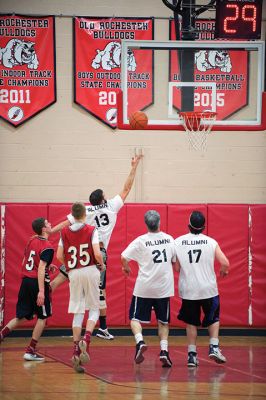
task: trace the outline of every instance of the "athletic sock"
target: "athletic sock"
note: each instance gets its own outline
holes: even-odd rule
[[[100,328],[103,330],[107,329],[106,318],[106,316],[100,316],[99,318]]]
[[[209,340],[210,345],[217,346],[219,346],[219,339],[217,338],[210,338],[210,342]]]
[[[7,326],[3,328],[0,333],[2,338],[6,337],[11,331]]]
[[[38,343],[38,341],[32,338],[29,345],[26,349],[26,352],[33,353],[35,352],[37,343]]]
[[[188,353],[192,352],[197,353],[196,346],[197,345],[188,345]]]
[[[168,351],[168,340],[161,340],[160,342],[160,346],[162,351]]]
[[[143,335],[141,333],[137,333],[135,336],[135,339],[137,345],[140,341],[143,341]]]
[[[91,339],[91,332],[86,330],[84,335],[84,339],[89,346]]]
[[[74,355],[78,355],[79,357],[80,352],[79,345],[79,341],[74,341],[73,354]]]

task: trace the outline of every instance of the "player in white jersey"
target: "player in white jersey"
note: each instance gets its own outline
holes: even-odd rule
[[[229,262],[216,241],[202,233],[205,228],[205,217],[200,211],[193,211],[189,220],[189,226],[190,233],[179,237],[175,241],[177,255],[180,266],[180,272],[178,285],[179,295],[182,300],[182,305],[177,318],[187,323],[186,328],[188,343],[188,367],[195,367],[198,365],[196,345],[197,333],[197,327],[201,325],[208,328],[210,338],[209,353],[209,357],[219,363],[225,363],[226,359],[222,354],[219,348],[219,324],[220,302],[214,266],[215,259],[220,263],[220,274],[223,278],[228,274]],[[200,320],[201,310],[203,311],[204,317],[202,321]]]
[[[138,237],[123,251],[121,256],[122,266],[122,270],[126,276],[129,276],[131,271],[129,264],[130,260],[137,261],[139,268],[138,275],[136,280],[129,312],[130,323],[132,331],[135,337],[136,345],[135,363],[138,364],[142,363],[144,359],[143,353],[148,349],[143,339],[141,323],[150,323],[151,319],[151,311],[154,309],[158,325],[158,335],[160,339],[160,348],[161,346],[160,359],[163,367],[171,367],[172,363],[169,356],[168,349],[168,340],[170,316],[170,297],[174,296],[174,284],[173,267],[177,269],[176,262],[176,256],[174,239],[169,235],[160,230],[160,216],[158,212],[150,209],[145,215],[144,219],[148,230],[148,233]]]
[[[143,156],[141,155],[135,155],[131,160],[131,170],[127,178],[122,191],[113,198],[109,200],[107,200],[102,189],[97,189],[90,194],[89,200],[92,205],[86,206],[86,223],[97,227],[99,234],[100,245],[103,257],[106,265],[107,255],[106,253],[117,218],[117,214],[122,207],[133,185],[138,165]],[[107,340],[114,339],[114,336],[109,333],[106,322],[106,294],[105,290],[106,284],[106,270],[101,273],[100,298],[100,316],[99,318],[100,326],[97,332],[96,336]],[[64,268],[60,268],[60,272],[57,276],[51,283],[51,287],[53,291],[60,285],[68,279],[67,273],[65,272]],[[53,228],[52,231],[54,233],[75,222],[73,217],[70,213],[65,220]]]

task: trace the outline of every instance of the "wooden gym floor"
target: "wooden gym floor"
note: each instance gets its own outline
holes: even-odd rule
[[[266,399],[266,337],[220,337],[223,354],[229,359],[226,365],[219,365],[208,359],[208,337],[198,337],[198,352],[200,364],[198,368],[192,369],[187,368],[186,363],[187,352],[186,341],[184,337],[169,337],[169,344],[170,355],[174,366],[170,369],[162,368],[158,358],[159,352],[158,338],[152,336],[144,337],[149,349],[145,354],[145,361],[140,365],[135,365],[133,361],[135,350],[134,338],[130,336],[122,337],[117,336],[112,342],[93,337],[90,350],[91,360],[86,369],[85,374],[77,374],[71,367],[72,338],[68,337],[41,338],[38,351],[46,356],[45,362],[28,362],[23,360],[24,349],[29,342],[29,338],[6,338],[0,347],[0,400],[86,400],[162,400],[166,399],[185,400],[204,400],[208,399],[221,400],[227,400]]]

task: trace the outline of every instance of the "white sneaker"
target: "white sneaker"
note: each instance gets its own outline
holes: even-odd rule
[[[102,338],[108,340],[113,340],[114,338],[114,336],[109,333],[108,329],[102,330],[104,329],[99,328],[96,335],[97,337]]]
[[[72,359],[72,363],[74,370],[78,373],[84,373],[85,371],[85,370],[81,365],[81,364],[79,356],[75,355],[73,355],[71,361]]]
[[[23,357],[25,359],[23,360],[30,361],[44,361],[45,359],[44,357],[36,353],[25,353]]]
[[[209,348],[209,358],[213,359],[215,362],[220,364],[222,363],[226,363],[226,359],[225,356],[222,355],[221,351],[218,346],[210,345]]]
[[[88,352],[87,351],[87,344],[85,340],[80,340],[79,343],[79,347],[81,351],[79,357],[81,364],[85,364],[89,362],[90,361],[90,357]]]

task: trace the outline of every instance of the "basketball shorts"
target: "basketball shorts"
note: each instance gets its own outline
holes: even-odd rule
[[[100,272],[95,264],[90,266],[74,269],[69,272],[69,281],[70,295],[68,313],[85,313],[86,310],[93,309],[100,309],[100,299],[99,301],[100,293],[99,287],[100,281]]]
[[[218,321],[219,321],[220,309],[220,302],[219,295],[211,298],[199,300],[192,300],[182,299],[182,304],[177,317],[178,319],[183,321],[188,324],[192,325],[197,326],[207,327]],[[201,322],[201,311],[203,311],[204,316]]]
[[[142,323],[151,323],[151,314],[153,308],[154,310],[157,321],[167,325],[170,321],[170,297],[164,298],[147,298],[137,297],[133,295],[130,307],[129,314],[129,319],[138,321]]]
[[[33,319],[34,315],[37,315],[38,319],[46,319],[52,315],[52,311],[50,293],[50,284],[45,282],[45,298],[43,306],[37,306],[37,298],[39,290],[38,282],[38,278],[33,278],[23,277],[18,296],[18,299],[16,307],[16,317],[20,319],[25,318],[29,320]]]

